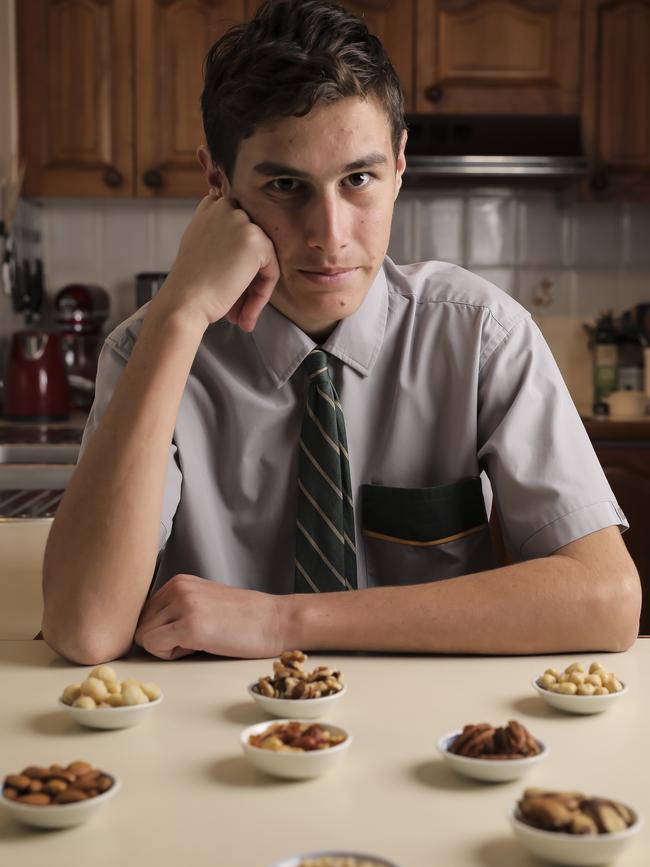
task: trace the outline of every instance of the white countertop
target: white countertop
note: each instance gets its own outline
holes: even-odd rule
[[[164,703],[136,728],[103,732],[80,728],[55,703],[64,685],[81,680],[89,671],[65,664],[41,641],[0,641],[0,773],[17,772],[27,765],[86,760],[120,778],[123,788],[88,824],[69,830],[47,832],[24,828],[0,810],[0,861],[25,867],[113,867],[117,864],[165,867],[269,867],[284,856],[322,848],[353,848],[394,860],[401,867],[540,867],[514,841],[504,813],[526,786],[583,790],[623,801],[645,815],[647,824],[633,845],[617,862],[618,867],[646,867],[650,850],[650,797],[647,735],[650,712],[650,640],[640,639],[628,653],[499,658],[318,655],[309,658],[307,668],[328,662],[342,668],[349,691],[327,719],[350,730],[354,739],[343,764],[322,778],[298,782],[279,781],[253,770],[240,751],[239,732],[246,726],[265,719],[262,711],[247,698],[246,685],[271,670],[271,661],[230,661],[193,657],[169,663],[142,656],[114,663],[118,676],[157,681],[164,691]],[[485,785],[456,776],[435,752],[437,737],[471,722],[504,724],[514,717],[548,745],[551,755],[520,782]],[[580,717],[561,714],[545,705],[532,689],[530,680],[551,664],[558,669],[577,659],[588,663],[596,658],[628,684],[628,695],[604,714]]]
[[[4,520],[0,518],[0,639],[31,639],[40,631],[43,605],[41,585],[43,555],[48,534],[52,524],[52,519],[30,519]]]

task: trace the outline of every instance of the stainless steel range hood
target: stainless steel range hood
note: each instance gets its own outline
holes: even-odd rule
[[[405,183],[416,185],[424,182],[455,181],[500,180],[513,183],[531,181],[575,181],[590,173],[590,164],[582,148],[579,117],[573,116],[459,116],[411,115],[407,118],[409,134]]]

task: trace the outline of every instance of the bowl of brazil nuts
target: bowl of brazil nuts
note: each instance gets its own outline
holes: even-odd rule
[[[621,854],[632,842],[644,823],[638,813],[620,802],[600,797],[589,797],[578,791],[553,791],[538,789],[527,789],[520,800],[509,807],[508,816],[515,837],[523,847],[533,854],[547,861],[564,865],[600,865],[609,863]]]
[[[245,755],[255,767],[271,775],[288,779],[305,779],[319,776],[334,767],[342,760],[351,744],[352,736],[342,728],[331,724],[285,719],[256,724],[244,729],[239,738]]]
[[[300,650],[284,651],[281,657],[273,662],[273,675],[260,677],[255,683],[249,685],[248,690],[250,697],[268,713],[281,718],[292,716],[303,719],[315,719],[331,711],[332,707],[346,694],[346,688],[342,681],[342,674],[340,670],[327,666],[319,666],[310,672],[305,670],[304,665],[308,657]]]
[[[533,687],[544,701],[551,706],[568,713],[581,714],[596,714],[609,709],[627,693],[627,686],[612,672],[607,672],[600,662],[594,661],[589,666],[587,671],[581,662],[570,663],[562,673],[554,668],[548,668],[532,682]]]
[[[28,825],[45,828],[61,828],[70,827],[84,823],[107,803],[119,790],[119,782],[113,775],[95,768],[87,762],[76,760],[65,766],[54,764],[47,766],[28,766],[19,773],[9,774],[4,778],[0,803],[17,820]]]
[[[394,862],[372,855],[347,851],[317,851],[294,856],[276,863],[272,867],[398,867]]]
[[[465,725],[461,731],[454,731],[440,738],[437,745],[439,751],[447,763],[457,772],[465,776],[487,782],[503,782],[520,778],[536,764],[548,756],[548,750],[545,744],[534,736],[520,723],[512,719],[504,727],[492,726],[488,723],[471,724]]]

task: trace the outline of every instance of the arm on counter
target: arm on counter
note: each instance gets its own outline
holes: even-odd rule
[[[147,602],[135,638],[149,653],[170,660],[199,649],[214,654],[251,658],[276,656],[288,648],[297,647],[306,650],[377,651],[490,654],[520,654],[597,651],[624,651],[637,637],[641,599],[639,576],[616,527],[607,527],[570,543],[549,556],[478,573],[425,584],[364,589],[358,591],[278,596],[228,587],[189,575],[176,575]]]
[[[199,344],[208,325],[224,317],[250,332],[276,284],[279,271],[272,242],[242,211],[211,195],[203,198],[182,238],[179,252],[167,280],[149,306],[135,347],[104,415],[81,458],[60,505],[48,539],[43,566],[44,613],[42,627],[43,637],[53,649],[74,662],[92,664],[121,656],[131,648],[136,625],[154,572],[159,540],[159,524],[169,450],[181,397]]]

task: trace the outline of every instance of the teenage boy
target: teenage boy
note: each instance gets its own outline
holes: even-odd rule
[[[44,560],[44,637],[61,655],[92,665],[125,654],[134,640],[154,655],[170,660],[198,650],[227,656],[267,658],[287,648],[432,652],[517,653],[627,649],[636,637],[640,605],[639,578],[619,534],[626,524],[547,347],[525,309],[487,282],[454,265],[432,262],[400,268],[385,258],[394,206],[404,170],[406,137],[401,88],[382,47],[358,18],[323,0],[282,0],[265,4],[250,23],[232,29],[213,46],[206,60],[202,105],[207,145],[198,152],[211,193],[200,201],[167,279],[155,298],[106,338],[80,461],[54,522]],[[493,557],[480,472],[485,471],[513,565],[499,566]]]

